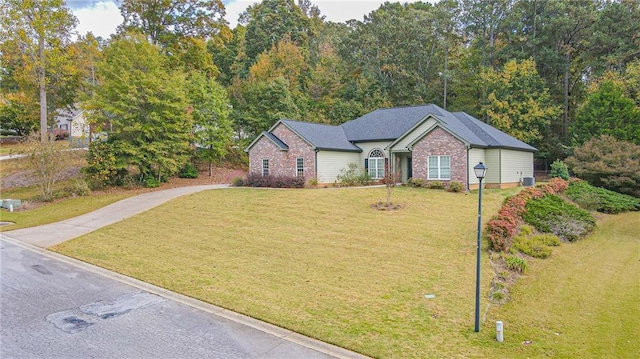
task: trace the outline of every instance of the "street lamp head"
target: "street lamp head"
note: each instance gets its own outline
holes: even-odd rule
[[[488,167],[481,162],[479,162],[479,164],[473,167],[476,176],[478,179],[482,179],[485,177]]]

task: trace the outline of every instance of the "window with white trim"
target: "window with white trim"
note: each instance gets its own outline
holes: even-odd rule
[[[262,176],[268,176],[269,174],[269,160],[267,159],[263,159],[262,162]]]
[[[297,158],[296,159],[296,176],[300,177],[304,177],[304,159],[301,157]]]
[[[385,161],[384,152],[379,149],[373,149],[369,154],[368,158],[368,162],[367,169],[369,176],[373,179],[380,179],[384,178],[385,170]]]
[[[450,180],[450,174],[451,156],[428,156],[428,179],[439,180]]]

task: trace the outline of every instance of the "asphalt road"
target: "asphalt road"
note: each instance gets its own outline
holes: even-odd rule
[[[359,355],[241,315],[213,306],[86,264],[4,237],[0,241],[0,337],[0,358],[310,358],[359,358]]]

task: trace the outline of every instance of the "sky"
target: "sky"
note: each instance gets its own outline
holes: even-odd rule
[[[79,21],[76,31],[83,35],[90,31],[96,36],[100,36],[106,39],[115,32],[116,28],[122,21],[116,0],[67,0],[67,4]],[[378,8],[385,1],[361,0],[311,0],[320,10],[322,15],[326,16],[326,21],[341,22],[351,19],[363,20],[365,15]],[[241,1],[223,0],[227,14],[225,18],[230,24],[231,29],[236,26],[239,15],[250,5],[260,1]],[[402,3],[409,2],[415,2],[415,0],[403,0]]]

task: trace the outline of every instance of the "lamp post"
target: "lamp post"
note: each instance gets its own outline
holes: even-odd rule
[[[479,326],[480,306],[480,267],[481,245],[481,231],[482,199],[482,181],[486,174],[487,168],[481,161],[478,165],[474,166],[474,170],[475,174],[479,181],[479,191],[478,210],[477,233],[477,255],[476,278],[476,286],[475,309],[475,332],[479,332],[480,328]]]

